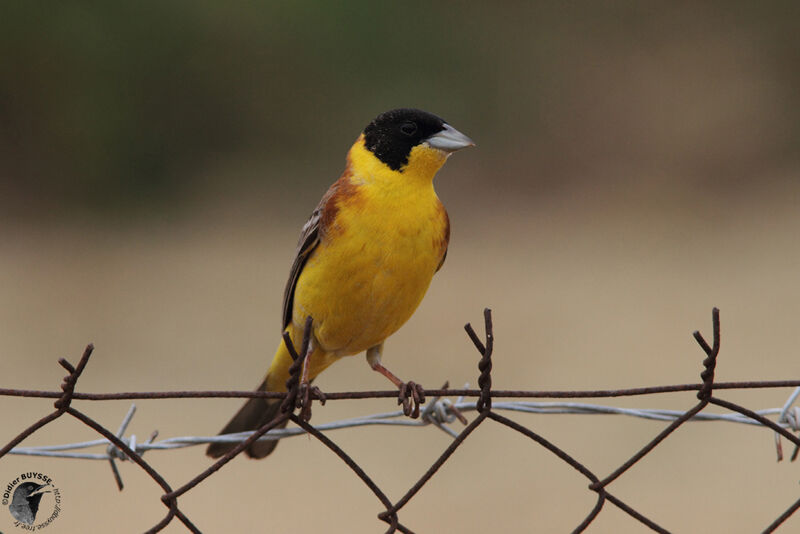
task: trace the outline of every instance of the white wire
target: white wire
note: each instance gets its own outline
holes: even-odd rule
[[[435,400],[427,405],[420,420],[413,420],[404,416],[402,410],[374,414],[316,425],[317,430],[326,431],[374,425],[422,427],[433,424],[454,438],[459,433],[450,426],[455,420],[450,407],[454,407],[462,413],[476,410],[475,402],[465,402],[460,397],[455,403],[446,398]],[[620,415],[658,421],[674,421],[686,412],[675,410],[626,408],[602,405],[570,402],[536,402],[522,401],[500,402],[494,401],[491,409],[539,414]],[[111,458],[123,458],[125,454],[102,453],[78,453],[69,451],[101,446],[108,447],[112,444],[106,439],[56,445],[12,448],[8,453],[20,455],[99,460],[107,460]],[[237,443],[250,436],[252,431],[220,436],[189,436],[168,438],[151,442],[137,442],[135,435],[121,439],[139,454],[152,450],[169,450],[213,443]],[[701,412],[688,421],[717,421],[762,426],[759,422],[737,413],[724,414]],[[782,408],[773,408],[756,411],[763,416],[778,416],[777,424],[784,428],[793,429],[785,414],[800,392],[798,387]],[[302,428],[287,428],[270,431],[258,440],[265,441],[287,438],[305,434]],[[131,407],[121,426],[123,430],[129,423],[135,408]]]

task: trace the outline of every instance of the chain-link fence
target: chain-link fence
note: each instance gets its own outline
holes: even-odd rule
[[[800,380],[715,383],[714,376],[720,345],[719,310],[713,309],[713,337],[710,345],[698,331],[693,334],[705,354],[700,383],[613,390],[577,391],[516,391],[492,389],[491,377],[493,345],[491,310],[484,310],[485,334],[482,340],[469,324],[464,328],[480,354],[478,389],[449,389],[425,390],[410,382],[400,391],[324,392],[301,382],[303,358],[309,343],[310,321],[306,325],[306,335],[299,351],[286,339],[294,361],[287,384],[288,393],[229,391],[128,392],[104,394],[75,391],[78,379],[88,363],[95,347],[88,345],[76,367],[63,358],[58,361],[68,372],[61,386],[62,392],[0,388],[0,396],[55,398],[54,411],[22,431],[0,450],[0,460],[8,453],[108,460],[121,490],[123,485],[114,460],[127,459],[139,465],[164,491],[160,498],[169,512],[147,532],[158,532],[176,518],[192,532],[202,532],[179,508],[179,498],[212,475],[258,439],[274,439],[305,433],[313,436],[339,457],[374,494],[384,508],[377,517],[389,525],[387,532],[412,533],[412,529],[400,521],[400,512],[476,428],[490,421],[513,429],[549,451],[583,475],[589,481],[588,490],[596,494],[595,505],[584,518],[578,519],[574,532],[583,532],[609,503],[657,533],[670,531],[613,494],[608,487],[687,421],[715,419],[762,426],[775,432],[779,461],[782,457],[781,436],[795,444],[793,460],[800,449],[800,438],[791,432],[800,430],[800,410],[791,408],[800,391]],[[228,436],[173,438],[156,442],[156,433],[143,443],[124,435],[134,411],[132,407],[116,434],[72,406],[74,400],[114,400],[256,397],[283,399],[281,412],[271,421],[254,432]],[[370,424],[435,425],[452,435],[454,439],[422,476],[398,500],[392,501],[357,462],[325,433],[329,430]],[[601,476],[540,434],[500,413],[502,410],[542,413],[612,413],[668,421],[667,427],[612,472]],[[234,449],[187,482],[175,488],[142,457],[146,450],[176,448],[220,441],[241,442]],[[540,403],[525,401],[500,402],[496,399],[554,398],[559,399],[601,398],[661,394],[675,392],[696,392],[697,403],[685,411],[627,409],[570,402]],[[397,397],[402,411],[315,426],[310,424],[311,403],[364,398]],[[27,437],[67,413],[96,431],[103,439],[95,441],[44,447],[18,447]],[[719,390],[796,387],[782,408],[755,411],[720,398]],[[764,528],[764,532],[773,532],[800,507],[800,498]],[[104,454],[68,452],[92,446],[106,446]],[[723,414],[702,413],[711,404],[731,412]],[[448,424],[458,419],[467,425],[457,433]],[[295,422],[298,428],[271,430],[288,421]],[[469,423],[463,414],[473,409],[478,415]],[[421,416],[417,422],[402,415]],[[434,398],[422,409],[426,396]]]

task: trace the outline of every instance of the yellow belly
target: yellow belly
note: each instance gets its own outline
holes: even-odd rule
[[[420,303],[441,261],[444,250],[442,246],[446,223],[446,215],[431,186],[413,192],[413,198],[402,198],[366,188],[359,193],[366,196],[354,207],[340,206],[335,225],[309,258],[298,280],[295,292],[293,321],[296,326],[302,325],[308,314],[314,318],[314,332],[321,349],[330,354],[340,356],[355,354],[379,344],[396,331],[409,319]]]

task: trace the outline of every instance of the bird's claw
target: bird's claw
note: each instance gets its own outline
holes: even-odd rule
[[[425,394],[422,386],[410,380],[409,382],[401,383],[399,387],[398,401],[398,405],[402,404],[404,415],[414,418],[418,418],[420,413],[420,405],[425,402]]]
[[[314,398],[318,399],[321,405],[325,405],[326,399],[326,395],[316,386],[312,386],[306,382],[298,386],[298,393],[295,399],[295,407],[300,409],[299,417],[304,421],[309,421],[311,417],[311,409],[312,399]]]

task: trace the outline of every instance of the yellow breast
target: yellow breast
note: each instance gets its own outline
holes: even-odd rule
[[[404,324],[418,307],[446,251],[448,228],[447,215],[433,188],[432,177],[443,162],[432,160],[430,154],[412,152],[408,168],[401,173],[370,161],[371,154],[357,141],[350,153],[350,172],[342,179],[348,181],[347,193],[333,197],[335,215],[317,248],[308,260],[298,280],[294,299],[293,322],[301,325],[308,314],[313,315],[317,340],[324,350],[339,355],[355,354],[380,343]]]

